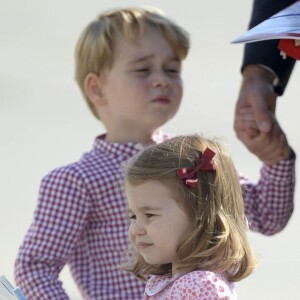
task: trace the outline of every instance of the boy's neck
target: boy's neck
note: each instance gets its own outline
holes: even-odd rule
[[[115,135],[108,132],[107,133],[105,139],[107,142],[114,143],[118,143],[122,144],[129,143],[138,143],[147,144],[153,141],[153,135],[157,134],[160,130],[159,128],[148,133],[134,132],[133,132],[129,135],[121,134]]]

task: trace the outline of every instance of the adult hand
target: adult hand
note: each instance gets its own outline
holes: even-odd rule
[[[286,137],[279,125],[275,117],[276,99],[276,94],[274,93],[273,84],[275,75],[260,65],[247,65],[243,72],[243,79],[238,99],[236,104],[234,126],[235,131],[237,136],[251,152],[264,162],[270,164],[276,163],[283,159],[287,159],[289,155],[289,148]]]
[[[259,159],[265,163],[270,165],[275,164],[282,160],[288,159],[290,156],[290,148],[285,134],[282,130],[279,124],[274,115],[273,114],[272,124],[272,128],[269,133],[264,133],[258,130],[255,135],[250,136],[246,130],[239,131],[239,138],[244,144],[250,152],[256,155]],[[243,122],[243,117],[241,116],[246,116],[247,122],[254,122],[254,117],[252,113],[251,108],[244,108],[243,113],[239,115],[241,125]]]
[[[276,102],[276,94],[274,93],[273,84],[275,77],[275,75],[260,65],[247,65],[243,72],[243,79],[238,99],[236,104],[235,113],[234,128],[238,138],[240,139],[240,132],[245,130],[250,137],[254,136],[260,132],[269,133],[272,129],[274,120],[273,116],[275,112]],[[245,116],[243,115],[242,123],[240,118],[244,111],[251,107],[254,118],[245,123]]]

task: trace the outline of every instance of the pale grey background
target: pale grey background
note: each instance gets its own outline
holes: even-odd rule
[[[0,152],[0,272],[13,282],[13,265],[17,250],[30,223],[35,206],[40,179],[53,168],[78,159],[84,151],[89,150],[96,135],[103,132],[103,127],[89,112],[74,81],[74,61],[73,56],[75,43],[84,26],[102,10],[116,6],[144,4],[158,6],[191,33],[192,47],[190,54],[184,65],[185,96],[179,114],[163,129],[176,133],[184,133],[203,132],[209,135],[223,136],[231,146],[234,159],[239,170],[254,180],[258,178],[260,163],[236,138],[232,128],[234,107],[240,83],[240,75],[239,71],[243,45],[231,45],[230,41],[245,31],[251,7],[251,0],[235,1],[178,1],[168,0],[130,1],[104,0],[100,1],[66,0],[39,1],[29,0],[0,0]],[[249,234],[253,245],[260,257],[260,266],[254,275],[237,284],[239,299],[249,299],[263,300],[267,298],[275,300],[299,298],[298,293],[300,259],[299,254],[300,238],[299,234],[300,222],[297,187],[295,212],[289,224],[283,232],[273,237],[267,237],[254,233]],[[296,152],[300,150],[298,110],[300,72],[296,69],[286,95],[278,101],[278,116]],[[61,276],[71,299],[81,299],[66,268]]]

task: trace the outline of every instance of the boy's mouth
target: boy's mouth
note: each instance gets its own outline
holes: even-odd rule
[[[165,104],[169,104],[171,102],[169,98],[161,96],[158,97],[153,100],[152,101],[152,102]]]

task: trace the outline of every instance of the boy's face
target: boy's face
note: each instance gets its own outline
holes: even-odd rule
[[[150,264],[162,264],[173,263],[176,259],[177,248],[181,238],[192,230],[192,224],[187,214],[180,208],[175,199],[172,192],[174,185],[168,185],[163,182],[156,180],[149,180],[137,185],[132,185],[127,182],[125,186],[126,194],[128,202],[128,212],[130,220],[129,237],[132,244],[136,251],[142,255],[146,262]],[[177,267],[173,265],[173,270]]]
[[[128,41],[121,35],[116,42],[114,57],[112,68],[106,71],[100,76],[101,86],[101,92],[105,105],[101,107],[102,113],[101,117],[107,129],[107,140],[117,142],[143,142],[148,141],[151,137],[152,133],[174,116],[178,109],[181,101],[183,90],[181,75],[181,62],[175,55],[173,50],[161,33],[154,29],[148,28],[143,37],[139,39],[134,43]]]

